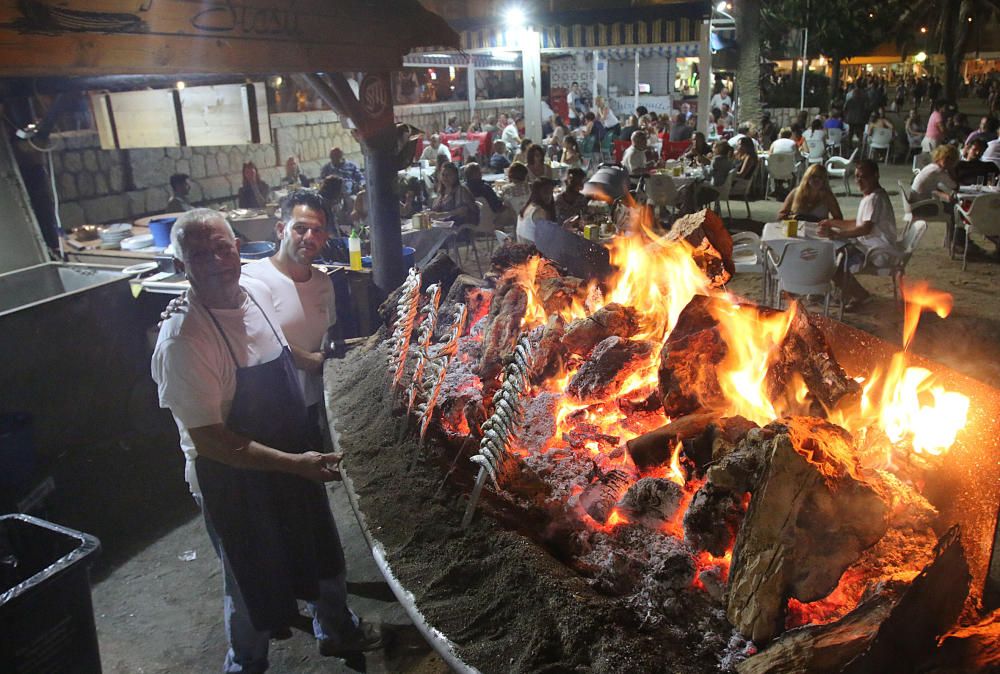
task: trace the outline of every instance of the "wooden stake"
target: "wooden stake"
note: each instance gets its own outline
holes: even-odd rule
[[[461,523],[461,528],[464,529],[470,524],[474,514],[487,476],[485,467],[481,467],[478,474],[474,487],[470,496],[469,502]]]

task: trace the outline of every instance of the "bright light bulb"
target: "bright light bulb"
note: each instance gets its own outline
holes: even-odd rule
[[[182,90],[186,87],[185,82],[181,81],[177,81],[175,86],[177,90]]]
[[[724,0],[720,2],[719,2],[716,8],[719,12],[725,11],[727,8],[727,2]]]
[[[518,28],[523,26],[525,22],[525,15],[523,10],[518,6],[513,6],[506,9],[504,16],[505,16],[505,21],[510,28]]]

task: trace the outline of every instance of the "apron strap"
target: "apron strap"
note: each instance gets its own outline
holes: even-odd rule
[[[207,312],[220,334],[230,354],[235,366],[240,367],[230,341],[220,323],[209,308],[205,307]],[[279,345],[283,348],[282,341],[272,323],[266,314],[252,294],[244,288],[244,291],[258,309],[266,321]]]

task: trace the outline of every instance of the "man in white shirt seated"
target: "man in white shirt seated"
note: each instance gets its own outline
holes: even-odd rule
[[[855,178],[863,194],[855,221],[830,219],[818,222],[820,234],[835,240],[850,240],[851,244],[844,249],[847,256],[846,268],[840,267],[834,280],[841,289],[846,303],[845,310],[854,310],[871,299],[871,294],[854,278],[853,273],[860,271],[867,255],[869,264],[877,267],[888,264],[899,251],[897,240],[897,227],[893,208],[890,198],[879,182],[879,168],[877,163],[869,159],[859,161],[855,170]],[[871,254],[877,250],[886,252]]]
[[[504,128],[501,134],[501,139],[508,147],[511,152],[517,152],[521,141],[521,129],[523,129],[523,117],[518,115],[515,119],[511,120],[509,124]]]
[[[726,110],[731,109],[733,103],[727,88],[724,87],[712,97],[709,105],[709,109],[712,110],[716,109],[723,110],[723,106],[727,106]]]
[[[631,135],[631,144],[625,151],[622,160],[622,166],[627,170],[630,175],[643,172],[649,167],[652,162],[648,161],[646,156],[646,152],[648,145],[648,138],[645,132],[637,130]]]
[[[179,430],[181,447],[187,459],[186,478],[204,514],[207,532],[219,557],[224,577],[224,619],[229,648],[223,668],[225,672],[265,671],[271,633],[285,630],[300,617],[296,599],[307,600],[322,655],[341,655],[379,647],[382,638],[347,608],[344,556],[323,483],[336,479],[340,456],[322,453],[318,429],[309,423],[293,359],[275,313],[259,281],[241,279],[240,249],[229,223],[216,210],[196,209],[179,218],[170,235],[177,266],[190,282],[189,310],[171,315],[162,324],[150,365],[162,406],[170,409]]]
[[[449,147],[441,143],[440,135],[434,134],[430,137],[428,146],[424,148],[420,158],[429,162],[433,165],[437,165],[437,156],[443,156],[449,161],[451,161],[451,153]]]

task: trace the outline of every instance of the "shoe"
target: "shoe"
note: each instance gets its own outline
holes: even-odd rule
[[[318,641],[319,653],[325,657],[340,657],[352,654],[376,650],[382,647],[383,641],[381,630],[377,627],[369,623],[362,623],[351,637],[339,639],[323,639]]]

